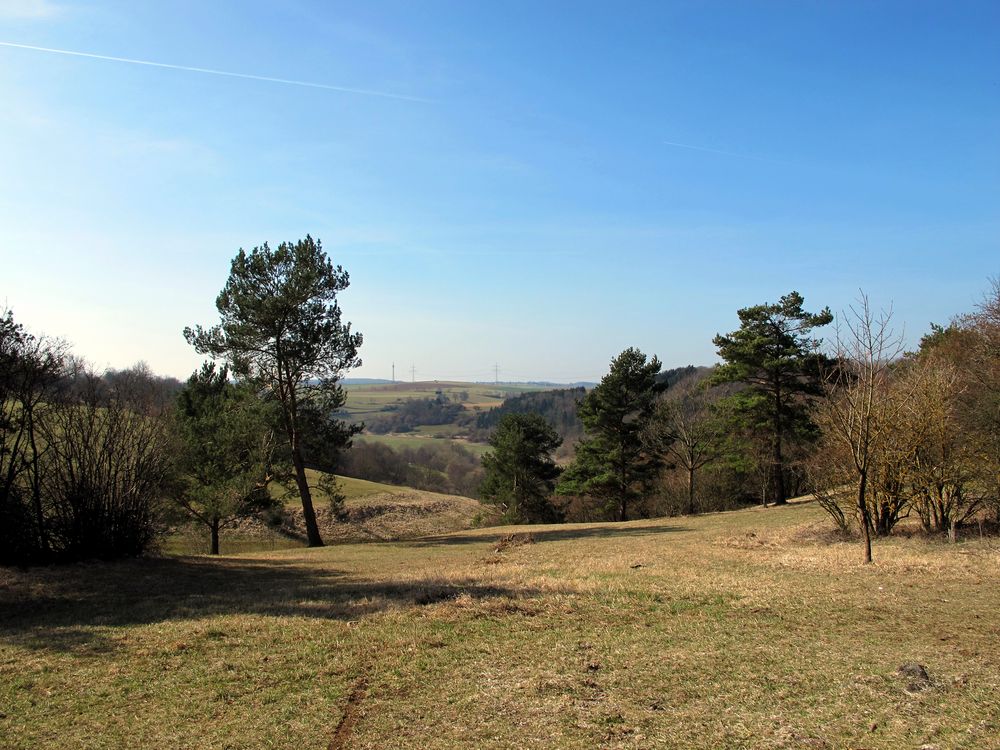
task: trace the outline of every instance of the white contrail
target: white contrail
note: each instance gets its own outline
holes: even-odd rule
[[[345,87],[327,84],[211,69],[104,55],[92,53],[0,41],[0,46],[108,61],[214,75],[328,90],[338,92],[426,103],[431,100],[418,97],[380,91]]]
[[[666,145],[700,151],[741,158],[751,159],[760,161],[773,162],[774,160],[748,154],[738,153],[700,146],[675,142],[665,140],[661,142]]]

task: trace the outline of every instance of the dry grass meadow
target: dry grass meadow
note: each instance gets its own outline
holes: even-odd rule
[[[876,566],[861,566],[858,544],[832,540],[818,507],[803,502],[783,508],[636,522],[465,531],[413,540],[255,553],[217,559],[189,556],[24,571],[0,568],[0,747],[7,748],[831,748],[1000,748],[1000,552],[995,541],[970,539],[957,545],[906,535],[876,545]],[[901,676],[899,666],[912,661],[926,666],[929,680]]]

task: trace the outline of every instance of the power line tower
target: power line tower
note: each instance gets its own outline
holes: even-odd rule
[[[497,363],[496,362],[494,366],[495,374],[495,385],[499,385],[499,367]]]
[[[415,382],[415,365],[411,364],[411,382]]]

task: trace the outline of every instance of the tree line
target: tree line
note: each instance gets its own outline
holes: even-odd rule
[[[478,426],[485,431],[496,420],[481,467],[462,449],[401,454],[366,444],[344,457],[363,425],[343,421],[343,373],[360,364],[361,337],[343,318],[337,295],[349,286],[348,273],[330,261],[317,240],[239,250],[216,304],[220,322],[184,329],[186,341],[210,359],[184,383],[155,377],[145,366],[97,374],[60,342],[32,334],[7,311],[0,314],[0,563],[31,563],[138,555],[152,548],[171,516],[179,511],[204,526],[217,553],[220,531],[242,517],[278,510],[270,489],[276,483],[293,485],[299,494],[309,545],[322,545],[308,469],[320,469],[327,483],[338,464],[357,475],[383,472],[385,480],[473,495],[498,506],[507,521],[614,520],[726,508],[748,502],[783,504],[792,496],[812,491],[841,531],[859,530],[870,562],[872,538],[890,534],[901,519],[914,514],[926,530],[955,536],[964,524],[1000,514],[1000,282],[974,311],[930,330],[916,352],[905,352],[888,313],[876,313],[865,298],[839,318],[830,343],[813,334],[835,321],[829,308],[809,313],[800,294],[738,310],[739,327],[714,338],[721,365],[662,372],[660,359],[630,347],[612,360],[608,374],[589,392],[569,390],[516,398]],[[433,416],[455,405],[438,401],[400,410]],[[324,486],[337,515],[344,507],[335,483]]]
[[[383,483],[405,486],[432,492],[476,497],[483,478],[483,470],[479,459],[469,450],[452,440],[440,439],[413,440],[415,445],[395,447],[368,440],[357,440],[340,458],[336,467],[338,474]]]
[[[874,313],[866,298],[841,315],[830,343],[813,334],[835,321],[830,309],[807,312],[802,296],[794,291],[777,301],[738,309],[739,328],[713,338],[721,361],[715,368],[688,368],[662,373],[660,360],[631,347],[613,359],[607,376],[578,402],[578,417],[586,430],[568,467],[558,467],[551,457],[563,438],[542,415],[504,414],[499,420],[484,465],[483,499],[498,506],[508,521],[615,520],[727,508],[741,502],[784,504],[790,497],[811,492],[845,534],[855,527],[863,538],[865,561],[871,561],[871,538],[890,534],[898,521],[913,513],[926,531],[956,534],[959,527],[989,510],[1000,521],[1000,288],[997,282],[974,313],[958,316],[947,326],[934,326],[915,352],[904,352],[902,338],[891,330],[891,313]]]
[[[453,400],[443,393],[439,393],[432,398],[412,399],[385,407],[382,413],[368,419],[366,429],[374,434],[401,433],[411,432],[417,426],[451,424],[464,412],[461,400]]]
[[[663,372],[660,360],[631,347],[612,360],[608,374],[578,402],[578,416],[585,430],[571,463],[550,480],[549,502],[563,516],[578,520],[615,520],[662,515],[666,512],[714,508],[734,497],[782,503],[804,483],[799,458],[800,447],[816,438],[809,410],[820,391],[818,345],[810,331],[833,320],[828,309],[815,314],[804,310],[802,296],[793,292],[774,304],[764,304],[738,310],[741,327],[729,334],[714,337],[723,364],[713,369],[690,367]],[[682,472],[687,484],[682,506],[672,502],[669,479]],[[492,490],[483,496],[506,507],[518,507],[518,503]],[[698,490],[697,478],[711,467],[714,471],[710,482]]]

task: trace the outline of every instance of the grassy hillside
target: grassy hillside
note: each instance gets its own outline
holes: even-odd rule
[[[467,531],[404,542],[338,546],[231,557],[155,559],[57,569],[0,570],[0,737],[6,748],[204,748],[247,747],[594,748],[1000,748],[999,550],[988,540],[955,545],[904,536],[876,545],[877,566],[860,566],[858,544],[830,541],[825,520],[812,503],[783,508],[639,522]],[[926,666],[928,680],[897,673],[909,661]]]
[[[467,529],[490,522],[490,511],[475,499],[441,494],[347,477],[336,477],[346,500],[347,520],[334,519],[329,509],[329,496],[318,487],[321,473],[308,469],[307,474],[313,490],[313,499],[323,538],[329,543],[397,540]],[[226,554],[302,548],[305,536],[299,495],[294,487],[275,489],[275,495],[283,503],[288,515],[287,523],[275,529],[257,520],[248,520],[222,532],[220,549]],[[202,554],[208,552],[209,538],[204,526],[181,527],[165,541],[164,552],[171,554]]]
[[[501,384],[497,385],[438,381],[416,383],[368,384],[345,384],[348,396],[344,409],[346,420],[365,421],[371,426],[385,419],[407,401],[433,399],[443,395],[448,402],[461,403],[465,415],[469,412],[485,412],[501,404],[511,395],[546,390],[546,386]],[[394,449],[431,447],[435,444],[427,442],[429,438],[452,441],[480,459],[489,446],[465,439],[470,426],[448,422],[444,424],[418,424],[406,432],[392,432],[388,434],[375,434],[367,433],[356,438],[357,442],[377,442]]]
[[[402,488],[397,486],[348,477],[336,476],[340,490],[344,495],[349,506],[372,496],[405,492],[409,488]],[[318,486],[324,473],[311,469],[306,469],[306,474],[313,494],[314,504],[321,505],[329,503],[329,496]],[[274,496],[284,504],[286,508],[293,508],[300,507],[300,498],[295,484],[291,482],[288,486],[275,489]]]
[[[349,384],[345,386],[348,396],[344,411],[348,420],[365,421],[372,427],[394,413],[405,401],[433,399],[443,395],[449,402],[461,402],[462,412],[458,420],[440,424],[418,424],[404,432],[390,426],[389,434],[372,434],[386,430],[373,429],[355,438],[356,443],[370,442],[387,446],[395,450],[406,449],[433,448],[448,442],[471,452],[477,459],[490,449],[485,443],[469,440],[470,426],[475,424],[474,416],[469,412],[485,412],[504,403],[507,397],[554,389],[550,386],[519,384],[504,384],[494,385],[457,382],[432,382],[377,384]],[[440,441],[435,444],[428,439]]]

